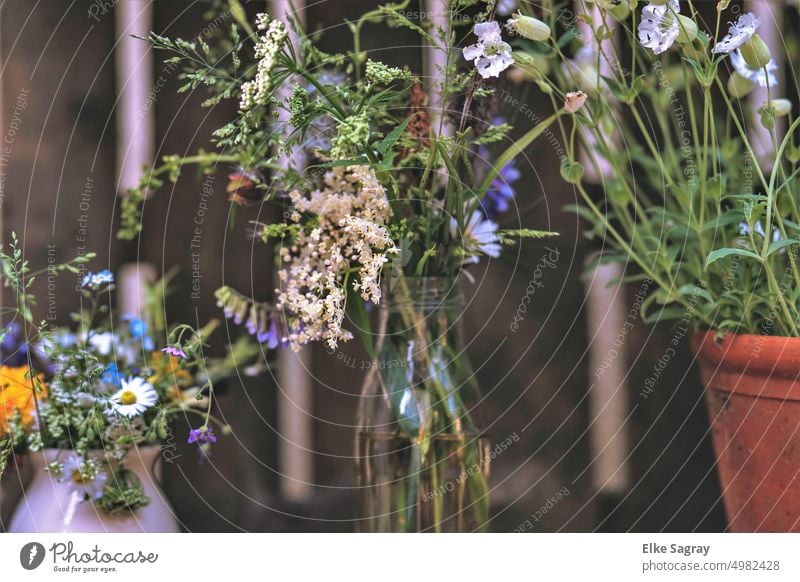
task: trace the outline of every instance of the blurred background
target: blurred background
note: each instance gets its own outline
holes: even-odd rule
[[[636,285],[608,288],[583,276],[586,260],[596,250],[581,236],[579,219],[563,208],[577,202],[574,191],[560,179],[556,147],[542,139],[529,149],[517,189],[517,208],[507,216],[506,223],[561,233],[548,243],[526,243],[500,261],[481,262],[466,289],[470,301],[464,324],[470,355],[486,397],[482,412],[492,443],[519,437],[492,461],[492,531],[511,532],[529,520],[534,531],[724,531],[725,521],[710,443],[703,392],[685,337],[673,354],[665,352],[676,329],[642,325],[637,313],[647,289]],[[210,133],[228,120],[238,104],[234,101],[204,110],[202,94],[175,93],[181,79],[141,42],[131,50],[129,25],[149,21],[157,33],[191,39],[207,33],[206,4],[189,0],[6,0],[0,4],[0,72],[3,98],[0,113],[3,240],[15,230],[24,244],[25,256],[35,267],[94,250],[93,270],[139,264],[152,264],[157,272],[179,268],[166,309],[170,322],[195,322],[221,316],[212,293],[222,284],[232,285],[260,299],[270,299],[273,286],[271,253],[247,237],[246,221],[265,218],[258,208],[239,209],[233,229],[225,189],[231,168],[221,166],[211,180],[187,172],[146,203],[141,238],[131,243],[116,240],[118,193],[140,152],[149,150],[150,163],[164,155],[212,148]],[[187,531],[351,531],[356,510],[353,492],[353,429],[364,356],[353,341],[334,354],[317,345],[305,357],[307,376],[291,387],[275,373],[229,381],[219,401],[219,413],[233,428],[233,435],[218,439],[211,460],[199,465],[195,449],[184,442],[185,426],[175,427],[175,458],[163,466],[164,489]],[[325,29],[324,43],[334,49],[350,38],[343,19],[356,17],[378,2],[359,0],[308,2],[304,13],[308,30]],[[409,30],[366,28],[363,48],[371,57],[395,66],[422,67],[422,50]],[[40,316],[67,324],[67,314],[78,305],[73,276],[38,283]],[[532,113],[546,115],[551,102],[531,84],[507,87]],[[532,123],[519,108],[500,104],[498,111],[523,131]],[[19,477],[11,473],[4,478],[3,517],[7,517]],[[223,326],[215,339],[214,351],[220,354],[240,330]],[[775,2],[786,26],[797,26],[796,10]],[[137,104],[122,98],[133,83],[145,83]],[[526,294],[532,298],[515,332],[510,327]],[[250,16],[267,8],[264,1],[244,3]],[[424,17],[427,7],[413,2],[409,9]],[[305,400],[292,397],[308,381]],[[136,144],[141,135],[150,135],[152,146]]]

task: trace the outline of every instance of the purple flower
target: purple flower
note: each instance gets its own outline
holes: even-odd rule
[[[2,342],[0,342],[0,353],[3,365],[14,367],[19,367],[27,364],[28,348],[21,327],[15,322],[11,322],[4,331]]]
[[[280,343],[280,337],[279,339],[278,328],[274,316],[271,316],[269,326],[265,332],[257,334],[257,340],[261,343],[266,343],[268,349],[272,350],[278,347]]]
[[[200,444],[215,443],[217,439],[213,432],[211,427],[205,426],[196,429],[191,429],[188,438],[188,443],[196,443]]]
[[[166,353],[171,356],[186,359],[188,358],[187,354],[181,349],[176,347],[169,346],[161,349],[161,352]]]
[[[521,178],[521,174],[513,160],[502,168],[498,176],[494,179],[481,202],[481,208],[487,218],[493,220],[510,209],[510,202],[515,198],[515,191],[512,185]]]

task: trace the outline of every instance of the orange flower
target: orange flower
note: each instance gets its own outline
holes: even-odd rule
[[[35,408],[32,379],[27,376],[29,370],[28,366],[13,367],[5,366],[0,366],[0,436],[8,432],[8,424],[13,418],[17,409],[21,413],[23,423],[27,425],[33,422],[33,412]],[[46,394],[46,388],[41,373],[38,377],[42,390],[38,397],[43,398]]]
[[[166,382],[177,384],[178,386],[187,385],[192,381],[192,376],[188,371],[180,367],[180,362],[179,358],[165,354],[161,352],[152,352],[150,364],[154,371],[153,375],[149,377],[148,382],[155,386],[162,385]]]

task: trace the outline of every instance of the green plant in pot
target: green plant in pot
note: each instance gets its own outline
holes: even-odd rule
[[[561,172],[574,187],[579,203],[573,208],[589,225],[588,236],[604,243],[600,260],[620,262],[627,267],[626,281],[649,280],[654,288],[640,310],[646,322],[668,321],[693,330],[690,342],[700,364],[730,529],[736,531],[797,531],[800,527],[800,483],[797,479],[800,403],[797,373],[800,327],[800,228],[797,131],[800,122],[792,114],[790,101],[776,98],[778,71],[767,44],[758,36],[759,19],[751,13],[736,13],[726,0],[714,4],[712,30],[706,30],[697,9],[712,7],[687,0],[647,2],[589,2],[576,21],[585,25],[564,27],[557,19],[563,4],[544,2],[544,17],[558,33],[546,47],[521,43],[517,50],[549,63],[549,73],[535,80],[556,98],[579,87],[590,96],[571,126],[561,125],[563,139],[570,145]],[[582,178],[585,164],[603,179],[603,199],[592,198]],[[763,101],[755,106],[745,97],[756,89],[764,94]],[[756,143],[757,130],[766,137],[765,144]]]
[[[140,188],[130,191],[123,205],[123,237],[136,237],[144,194],[160,187],[164,179],[175,180],[184,166],[197,163],[209,174],[230,163],[228,193],[234,206],[259,206],[261,219],[252,224],[254,240],[275,247],[278,283],[272,302],[262,302],[226,286],[216,293],[227,317],[245,325],[267,349],[294,348],[320,341],[331,351],[358,335],[370,359],[356,425],[359,528],[368,531],[480,531],[489,527],[489,493],[486,442],[476,410],[480,397],[459,330],[464,307],[458,280],[473,264],[500,256],[503,245],[549,237],[554,233],[522,228],[501,228],[497,222],[513,203],[513,183],[521,177],[514,160],[551,125],[581,108],[584,95],[574,95],[547,118],[518,129],[519,137],[510,140],[511,125],[494,118],[493,97],[504,74],[515,62],[509,39],[518,37],[542,44],[551,32],[542,21],[520,16],[500,22],[494,2],[463,0],[448,3],[441,28],[430,21],[412,22],[406,15],[410,2],[383,5],[348,24],[353,43],[334,55],[321,51],[318,34],[308,34],[295,19],[259,14],[251,24],[237,2],[229,2],[236,22],[209,41],[198,44],[151,35],[149,40],[184,67],[185,89],[209,89],[208,106],[232,100],[238,109],[231,121],[214,133],[217,151],[165,158],[165,164],[145,172]],[[361,34],[399,28],[415,32],[423,45],[444,54],[440,75],[432,80],[406,66],[390,66],[361,50]],[[273,269],[265,266],[263,276],[272,281]]]

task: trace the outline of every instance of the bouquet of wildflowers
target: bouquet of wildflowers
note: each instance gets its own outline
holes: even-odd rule
[[[12,452],[58,449],[59,454],[47,469],[61,482],[108,513],[131,512],[149,503],[136,476],[126,469],[126,459],[137,446],[158,445],[171,435],[170,420],[184,417],[192,426],[187,441],[198,444],[204,454],[217,437],[211,422],[217,422],[211,414],[215,380],[225,373],[230,362],[205,360],[202,353],[207,336],[217,324],[213,322],[198,331],[182,324],[168,331],[160,327],[156,318],[141,319],[125,313],[114,319],[104,300],[114,288],[114,276],[108,271],[83,274],[81,288],[83,310],[73,316],[77,328],[51,328],[32,319],[34,299],[27,290],[34,278],[14,241],[10,255],[0,254],[6,279],[17,293],[17,305],[12,311],[14,318],[2,333],[3,362],[0,366],[0,432],[3,466]],[[160,298],[164,281],[149,295]],[[71,263],[64,267],[80,275],[80,271]],[[246,349],[240,344],[235,350],[240,357]],[[156,345],[161,337],[167,343]],[[218,423],[223,432],[228,428]]]
[[[607,242],[600,260],[615,261],[634,267],[627,280],[651,279],[657,286],[641,309],[647,321],[674,319],[723,332],[797,336],[800,329],[800,271],[797,254],[800,229],[797,194],[800,153],[794,136],[798,126],[790,101],[776,97],[779,74],[770,48],[759,35],[760,18],[725,0],[713,4],[679,0],[630,1],[626,0],[598,0],[581,3],[575,18],[567,24],[562,17],[573,5],[544,1],[541,15],[557,32],[549,43],[521,47],[529,59],[547,64],[534,75],[541,88],[554,96],[579,89],[588,95],[587,105],[574,117],[575,126],[561,128],[569,150],[562,163],[562,174],[575,188],[583,203],[573,208],[592,225],[588,235]],[[604,196],[599,200],[588,192],[582,164],[587,163],[602,180]],[[706,30],[699,9],[713,10],[712,26]],[[758,104],[747,98],[757,88],[764,96]],[[778,129],[782,121],[789,126],[784,136]]]
[[[505,148],[498,147],[513,128],[495,115],[497,84],[515,62],[512,38],[540,44],[550,37],[550,28],[538,19],[508,13],[508,3],[479,0],[450,1],[442,26],[414,22],[406,16],[409,1],[378,7],[350,25],[352,46],[337,54],[325,53],[317,47],[317,35],[307,33],[294,18],[282,21],[260,13],[252,24],[237,1],[214,3],[218,11],[228,10],[236,22],[211,42],[191,42],[150,34],[152,45],[171,54],[167,62],[183,64],[184,90],[208,89],[208,107],[232,99],[239,112],[213,135],[219,150],[185,157],[167,156],[163,165],[149,170],[124,200],[122,237],[136,236],[140,223],[138,213],[147,193],[176,178],[186,164],[197,164],[210,173],[220,164],[230,164],[228,194],[233,204],[275,206],[281,221],[254,223],[254,236],[265,243],[276,241],[280,262],[278,287],[272,304],[254,303],[228,287],[218,291],[219,304],[271,347],[323,341],[332,349],[353,336],[345,324],[346,313],[364,329],[364,306],[381,302],[383,277],[455,276],[484,257],[499,257],[502,247],[522,237],[541,238],[554,234],[522,228],[502,229],[496,221],[513,204],[513,183],[519,176],[514,159],[560,116],[580,107],[581,95],[572,96],[569,105],[531,128]],[[446,55],[438,79],[426,85],[421,72],[376,61],[360,49],[363,30],[381,27],[407,27],[418,34],[422,43]],[[434,94],[441,105],[430,107]]]

